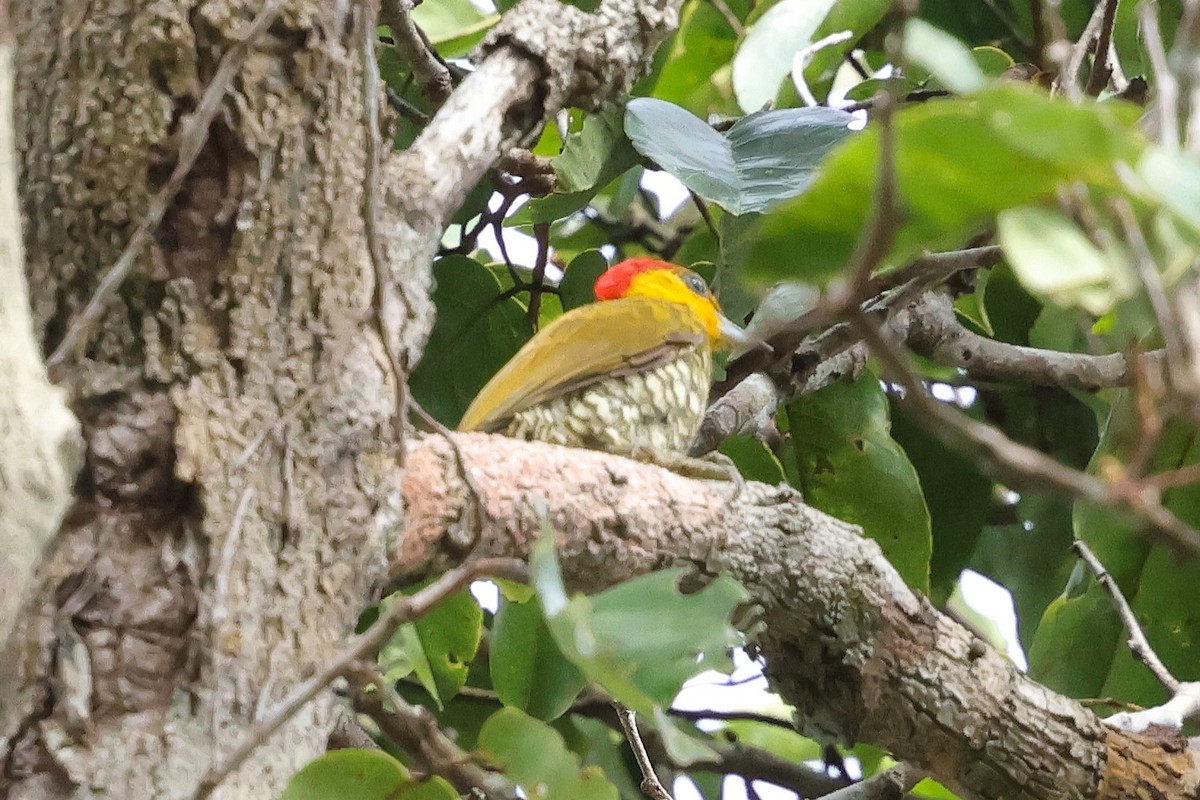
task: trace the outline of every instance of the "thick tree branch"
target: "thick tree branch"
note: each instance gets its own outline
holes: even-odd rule
[[[679,0],[604,0],[591,15],[556,0],[525,0],[503,17],[479,51],[480,64],[449,97],[409,149],[383,164],[384,208],[394,212],[379,221],[383,257],[391,262],[393,285],[381,287],[379,303],[387,315],[380,323],[384,330],[404,330],[404,339],[397,347],[397,359],[412,365],[419,357],[427,331],[427,299],[431,265],[447,221],[476,184],[507,151],[533,137],[557,111],[567,105],[595,109],[624,90],[647,69],[656,46],[678,25]]]
[[[1083,707],[1032,682],[1008,661],[908,589],[874,543],[860,537],[854,528],[805,506],[794,490],[750,483],[732,503],[721,489],[619,457],[476,434],[457,435],[464,462],[484,491],[477,499],[466,489],[448,444],[430,437],[410,451],[405,482],[408,523],[392,564],[395,577],[440,573],[463,558],[452,542],[476,536],[472,557],[527,555],[546,520],[558,534],[563,573],[575,588],[593,591],[668,565],[689,564],[702,576],[727,574],[741,581],[762,607],[765,630],[758,639],[775,689],[798,710],[804,733],[827,740],[871,742],[922,769],[965,796],[1013,800],[1129,797],[1149,785],[1167,796],[1188,796],[1200,786],[1199,757],[1184,748],[1109,729]],[[481,528],[470,530],[473,518],[485,520]],[[469,513],[478,501],[484,514]]]
[[[902,290],[893,296],[867,303],[866,311],[885,315],[888,334],[917,353],[943,365],[961,368],[970,378],[1011,381],[1089,391],[1131,385],[1135,380],[1129,357],[1121,353],[1095,355],[1013,345],[976,334],[959,322],[950,297],[941,291],[925,292],[915,299]],[[769,427],[779,406],[850,376],[857,375],[867,361],[868,349],[844,322],[795,347],[768,372],[754,372],[717,399],[708,410],[693,453],[700,454],[714,450],[729,435],[756,435]],[[1140,366],[1154,373],[1162,373],[1162,350],[1140,355]]]
[[[435,57],[421,32],[412,19],[411,13],[415,4],[410,0],[381,0],[378,19],[391,30],[395,47],[399,56],[410,65],[417,82],[426,98],[438,105],[444,101],[452,89],[452,81],[448,68]]]
[[[1013,345],[976,334],[959,322],[950,297],[942,293],[928,293],[912,308],[904,340],[912,350],[941,364],[960,368],[973,378],[1011,380],[1034,384],[1089,391],[1133,384],[1134,375],[1129,358],[1121,353],[1098,355],[1066,352]],[[1161,370],[1162,353],[1158,351],[1141,357],[1144,367]]]
[[[5,645],[34,581],[35,572],[72,499],[72,482],[83,457],[78,423],[67,409],[62,391],[50,385],[32,329],[20,224],[21,216],[17,193],[13,122],[13,45],[6,4],[0,1],[0,288],[0,374],[5,375],[6,387],[0,394],[0,650]]]

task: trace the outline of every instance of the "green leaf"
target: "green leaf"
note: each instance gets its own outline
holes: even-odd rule
[[[1013,597],[1020,643],[1028,651],[1049,606],[1059,596],[1071,573],[1075,560],[1071,545],[1072,537],[1071,508],[1056,498],[1030,494],[1022,495],[1012,512],[1015,518],[1011,524],[991,524],[984,527],[968,566],[1008,589]],[[938,542],[935,535],[935,563]]]
[[[479,738],[479,748],[487,758],[504,769],[509,776],[523,787],[525,796],[533,800],[617,800],[617,789],[607,781],[602,771],[594,766],[583,767],[576,755],[567,749],[562,735],[544,723],[515,708],[504,708],[493,715],[484,725]]]
[[[980,473],[971,459],[945,446],[927,433],[897,407],[892,417],[891,435],[902,447],[917,473],[931,519],[932,551],[930,565],[930,596],[939,604],[949,597],[970,558],[992,505],[992,481]]]
[[[1200,579],[1200,563],[1179,564],[1159,547],[1152,547],[1138,519],[1084,502],[1075,503],[1074,524],[1076,536],[1086,541],[1126,595],[1150,642],[1169,669],[1182,680],[1194,680],[1200,676],[1196,652],[1200,644],[1200,599],[1194,589]],[[1133,661],[1125,644],[1125,635],[1109,598],[1080,563],[1066,592],[1048,607],[1029,651],[1030,675],[1055,690],[1076,697],[1108,696],[1143,705],[1154,705],[1166,699],[1162,689],[1145,669]],[[1091,468],[1114,461],[1127,463],[1140,447],[1144,433],[1136,399],[1126,390],[1119,394]],[[1174,419],[1165,426],[1149,465],[1149,474],[1183,468],[1200,462],[1200,438],[1193,424]],[[1200,484],[1175,487],[1164,493],[1163,504],[1187,523],[1194,524],[1200,519]]]
[[[769,339],[817,307],[820,303],[821,293],[819,288],[810,284],[796,281],[785,281],[772,286],[755,309],[753,317],[744,330],[753,338],[762,341]],[[746,348],[734,349],[730,357],[735,357],[745,352]]]
[[[720,452],[732,460],[741,474],[745,479],[773,485],[786,482],[782,465],[774,453],[762,442],[752,438],[743,436],[732,436],[725,439],[720,446]]]
[[[736,215],[762,211],[803,192],[813,180],[827,151],[851,133],[847,126],[853,117],[844,112],[826,108],[789,109],[748,115],[736,123],[724,136],[678,105],[651,98],[636,98],[628,103],[624,125],[634,147],[699,195]]]
[[[782,0],[769,9],[748,29],[733,61],[733,84],[736,97],[741,108],[748,113],[759,111],[776,98],[783,78],[791,72],[794,54],[813,43],[813,35],[837,0]]]
[[[499,21],[499,14],[484,15],[468,0],[431,0],[416,6],[412,12],[413,19],[444,58],[467,56],[482,39],[489,29]]]
[[[985,78],[972,53],[959,40],[919,18],[913,18],[905,24],[903,39],[903,52],[906,59],[922,66],[952,92],[962,95],[973,93],[984,86]]]
[[[1160,147],[1150,147],[1138,164],[1137,171],[1149,196],[1172,211],[1194,228],[1200,231],[1200,162],[1182,153],[1170,151]]]
[[[1005,83],[986,88],[970,98],[949,100],[901,109],[895,117],[897,189],[905,223],[898,230],[888,262],[892,264],[926,251],[955,246],[998,211],[1050,195],[1061,180],[1076,180],[1116,187],[1115,163],[1135,161],[1143,143],[1131,107],[1117,103],[1077,106],[1028,86]],[[845,142],[831,154],[806,193],[766,215],[745,264],[750,277],[764,281],[798,279],[823,285],[838,274],[847,262],[872,211],[878,168],[879,130],[872,129]]]
[[[722,729],[734,735],[739,746],[757,748],[771,753],[786,761],[797,763],[823,758],[823,745],[789,728],[778,725],[743,720],[727,722]],[[781,720],[789,719],[785,715]]]
[[[989,336],[994,336],[994,330],[988,314],[985,301],[987,284],[991,274],[990,270],[979,270],[975,276],[975,286],[973,292],[960,296],[955,302],[954,306],[957,314]]]
[[[805,72],[808,81],[814,91],[832,82],[836,70],[843,62],[846,52],[860,45],[860,40],[880,22],[891,5],[891,0],[837,0],[813,36],[813,41],[820,40],[831,34],[849,30],[853,37],[840,44],[827,47],[817,52]]]
[[[659,734],[668,757],[672,763],[685,767],[700,762],[710,762],[720,759],[720,755],[711,745],[711,737],[689,724],[667,714],[663,708],[657,706],[650,717],[643,716],[641,721],[644,725],[651,726]]]
[[[734,610],[749,599],[747,592],[735,581],[723,575],[695,593],[681,594],[677,584],[685,572],[681,569],[670,569],[641,576],[590,597],[579,595],[568,598],[559,570],[552,537],[547,536],[535,547],[531,560],[532,582],[538,590],[550,630],[563,653],[590,679],[602,685],[614,697],[642,714],[670,704],[686,680],[708,669],[729,669],[728,649],[741,642],[741,634],[728,622]]]
[[[638,156],[625,134],[623,126],[623,108],[610,104],[599,113],[586,115],[580,132],[568,134],[561,154],[552,160],[557,178],[556,190],[562,193],[570,193],[600,189],[637,163]]]
[[[281,796],[281,800],[399,800],[456,800],[459,794],[446,781],[439,777],[418,781],[412,779],[403,764],[388,754],[378,750],[344,749],[330,752],[311,762],[293,776]]]
[[[557,718],[567,711],[586,683],[586,678],[560,651],[546,625],[544,616],[537,602],[515,603],[507,600],[502,602],[493,625],[489,663],[493,685],[502,701],[539,719],[549,721]]]
[[[597,194],[591,190],[570,193],[553,193],[547,196],[531,200],[505,220],[505,225],[511,227],[522,227],[544,222],[551,222],[565,218],[584,208]]]
[[[637,798],[641,796],[639,787],[642,777],[640,770],[627,757],[628,745],[624,735],[600,720],[579,715],[573,715],[568,719],[583,741],[584,747],[575,749],[582,753],[584,764],[597,766],[617,788],[623,798]]]
[[[439,706],[443,707],[433,670],[414,624],[408,623],[400,626],[380,651],[377,662],[385,678],[390,682],[395,682],[411,674],[415,674],[421,684]],[[386,598],[381,605],[385,608],[397,598]]]
[[[608,261],[599,250],[586,250],[571,261],[564,272],[564,276],[559,286],[564,311],[595,302],[594,283],[608,268]]]
[[[434,275],[437,283],[432,296],[437,309],[437,318],[422,360],[410,377],[410,386],[414,396],[426,410],[445,425],[455,426],[470,402],[487,381],[508,361],[532,334],[532,328],[520,303],[513,299],[500,299],[500,285],[493,273],[473,259],[461,256],[448,256],[435,262]]]
[[[835,384],[792,402],[787,408],[787,418],[799,471],[800,489],[807,503],[844,521],[860,525],[865,535],[876,540],[891,563],[912,587],[928,590],[931,552],[931,522],[916,470],[898,444],[891,438],[888,405],[877,378],[868,373],[852,384]]]
[[[687,0],[681,10],[679,28],[667,44],[659,49],[663,56],[662,65],[652,83],[637,86],[636,94],[651,94],[660,99],[676,103],[702,116],[717,113],[734,114],[737,110],[729,77],[730,65],[738,39],[737,33],[718,9],[709,0]],[[735,8],[746,5],[740,0],[728,4]]]
[[[998,216],[998,238],[1015,273],[1028,290],[1065,306],[1079,305],[1098,317],[1111,309],[1115,302],[1133,293],[1135,285],[1128,266],[1128,255],[1115,249],[1101,251],[1076,224],[1056,210],[1036,207],[1022,207],[1005,210]]]
[[[470,663],[475,657],[482,634],[483,612],[469,591],[463,590],[443,600],[416,622],[403,625],[389,643],[380,651],[379,662],[389,680],[396,680],[414,670],[440,708],[455,696],[466,682]],[[394,596],[386,599],[381,605],[385,607],[400,598]]]

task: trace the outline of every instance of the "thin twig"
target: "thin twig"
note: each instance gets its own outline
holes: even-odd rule
[[[671,796],[658,778],[651,760],[644,743],[638,730],[635,712],[619,703],[613,703],[626,738],[629,743],[643,777],[640,788],[652,800],[672,800]]]
[[[1030,46],[1038,69],[1045,71],[1047,64],[1045,51],[1046,45],[1045,24],[1043,16],[1043,0],[1029,0],[1031,25],[1033,36]]]
[[[483,576],[502,576],[518,579],[525,578],[526,569],[523,562],[509,558],[491,558],[471,562],[446,572],[432,584],[410,596],[400,597],[392,604],[383,609],[374,623],[336,655],[315,675],[298,685],[282,700],[264,714],[247,735],[223,757],[218,756],[191,796],[193,800],[205,800],[229,774],[236,770],[254,751],[307,704],[356,663],[374,656],[400,625],[425,615],[442,600]]]
[[[937,89],[921,89],[908,92],[896,99],[897,103],[901,105],[908,103],[922,103],[932,99],[951,96],[953,94],[947,90]],[[840,106],[841,110],[852,112],[873,109],[877,102],[876,96],[846,105]]]
[[[1179,83],[1168,63],[1157,14],[1158,4],[1143,0],[1137,8],[1137,14],[1142,31],[1142,39],[1151,63],[1155,78],[1156,108],[1159,126],[1159,142],[1170,150],[1177,151],[1180,146],[1180,135],[1178,115]]]
[[[1170,471],[1149,476],[1143,479],[1144,483],[1154,486],[1160,491],[1189,485],[1200,481],[1200,462],[1198,462]]]
[[[984,3],[1005,26],[1010,34],[1017,43],[1027,50],[1033,50],[1033,45],[1029,38],[1010,14],[1000,8],[995,0],[983,0]]]
[[[740,39],[745,33],[745,27],[725,0],[712,0],[713,5],[722,15],[731,29]]]
[[[696,209],[715,239],[720,242],[720,234],[705,200],[689,188],[688,193]]]
[[[960,452],[971,454],[984,470],[1013,487],[1086,499],[1106,507],[1130,510],[1142,517],[1157,531],[1162,541],[1181,554],[1200,555],[1200,534],[1161,504],[1153,491],[1134,492],[1132,486],[1118,486],[1064,465],[1036,449],[1017,443],[992,426],[975,420],[958,410],[932,398],[913,369],[906,354],[890,340],[864,311],[855,307],[848,312],[849,320],[884,365],[886,377],[904,387],[899,402],[913,411],[913,418],[937,439]]]
[[[901,221],[896,169],[896,141],[894,119],[896,105],[895,96],[889,88],[878,96],[874,117],[879,129],[879,157],[873,214],[859,238],[844,271],[851,276],[846,297],[838,304],[843,307],[860,304],[872,273],[884,259],[890,250]]]
[[[1093,67],[1085,90],[1086,94],[1095,97],[1106,87],[1113,72],[1110,62],[1113,29],[1115,24],[1115,15],[1117,8],[1118,0],[1105,0],[1103,7],[1103,16],[1097,40],[1093,62]]]
[[[846,30],[832,33],[808,45],[795,53],[792,62],[792,78],[798,92],[808,108],[820,105],[811,91],[804,76],[805,70],[816,53],[825,48],[842,43],[851,39],[853,35],[852,31]]]
[[[1069,55],[1056,83],[1059,90],[1072,100],[1078,100],[1081,96],[1078,86],[1079,73],[1089,50],[1100,33],[1109,0],[1105,0],[1095,7],[1084,30],[1070,49]],[[1104,58],[1097,53],[1098,58]]]
[[[457,533],[451,533],[449,543],[461,553],[466,553],[475,545],[485,520],[491,518],[483,499],[485,495],[468,467],[460,446],[454,433],[428,412],[420,403],[413,399],[408,405],[430,429],[444,438],[454,455],[459,474],[475,502],[473,506],[475,516],[467,538],[458,538]]]
[[[794,731],[796,727],[791,720],[772,715],[753,712],[729,712],[706,710],[688,710],[672,708],[666,712],[671,716],[692,721],[710,720],[719,721],[741,721],[754,722],[779,727],[789,730]]]
[[[379,194],[382,153],[382,138],[379,127],[379,95],[381,80],[375,50],[375,6],[370,0],[363,4],[365,17],[361,24],[361,58],[363,62],[363,121],[366,137],[362,214],[367,248],[375,278],[372,296],[373,313],[383,349],[393,376],[395,397],[393,416],[394,435],[401,438],[404,433],[405,408],[408,401],[407,369],[401,354],[401,327],[413,314],[392,276],[390,263],[386,260],[379,230]],[[396,447],[395,454],[397,464],[403,467],[404,447]]]
[[[1133,611],[1116,582],[1087,544],[1083,541],[1076,539],[1073,543],[1073,547],[1095,576],[1097,580],[1109,595],[1124,626],[1129,634],[1128,645],[1134,656],[1146,666],[1166,689],[1173,694],[1178,692],[1181,682],[1170,673],[1149,643]]]
[[[1200,682],[1182,682],[1173,676],[1151,646],[1131,607],[1115,581],[1092,550],[1081,540],[1075,539],[1073,548],[1087,565],[1110,598],[1129,636],[1127,643],[1133,655],[1146,666],[1172,696],[1167,702],[1155,707],[1132,712],[1118,712],[1105,719],[1105,723],[1112,727],[1139,733],[1151,725],[1160,725],[1179,730],[1187,720],[1200,715]]]
[[[1162,283],[1159,270],[1132,207],[1126,199],[1113,200],[1111,206],[1121,225],[1134,256],[1134,265],[1156,316],[1163,339],[1167,367],[1166,374],[1170,384],[1182,392],[1193,394],[1196,390],[1195,381],[1188,378],[1192,371],[1188,367],[1187,349],[1181,338],[1183,329]]]
[[[88,341],[103,317],[111,300],[130,274],[136,258],[159,226],[208,140],[210,126],[221,107],[227,92],[255,43],[274,21],[282,5],[282,0],[266,0],[258,13],[236,42],[222,57],[212,79],[194,110],[186,116],[180,127],[178,160],[167,181],[151,199],[144,216],[115,263],[106,271],[84,309],[73,319],[62,340],[47,360],[47,367],[53,371],[64,365],[68,359],[77,357],[86,349]]]
[[[411,0],[381,0],[379,15],[381,21],[391,29],[395,47],[399,56],[411,66],[416,81],[425,97],[438,107],[449,97],[453,84],[449,69],[436,58],[423,35],[412,19],[411,13],[414,6]]]
[[[472,755],[461,748],[441,729],[436,718],[425,708],[407,702],[373,665],[362,663],[350,668],[351,694],[355,710],[370,717],[385,735],[401,748],[425,762],[431,772],[443,776],[460,792],[470,795],[478,793],[488,800],[515,800],[520,796],[515,785],[500,773],[490,771],[476,762]]]

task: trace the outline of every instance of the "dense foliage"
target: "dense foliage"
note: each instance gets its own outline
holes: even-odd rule
[[[1196,391],[1171,357],[1200,323],[1171,316],[1172,299],[1200,259],[1200,164],[1146,97],[1158,88],[1145,21],[1130,1],[1085,34],[1094,4],[1064,0],[1058,13],[1034,20],[1039,3],[927,0],[905,15],[885,0],[686,0],[678,30],[623,106],[562,114],[531,149],[538,158],[512,162],[477,186],[445,237],[434,271],[439,320],[411,386],[422,406],[451,428],[475,392],[542,323],[586,301],[593,278],[614,259],[650,253],[695,267],[709,277],[730,317],[749,321],[772,285],[800,282],[813,290],[777,291],[753,324],[771,341],[816,342],[860,303],[887,319],[930,288],[951,296],[960,326],[995,343],[1082,354],[1168,352],[1160,366],[1098,388],[1062,376],[1031,380],[1003,367],[976,370],[930,353],[872,360],[838,380],[790,383],[773,424],[722,447],[749,479],[790,483],[814,506],[863,527],[912,586],[967,614],[954,592],[964,569],[982,573],[1011,591],[1031,676],[1056,691],[1108,708],[1162,703],[1167,691],[1132,657],[1111,600],[1071,550],[1076,537],[1088,543],[1122,588],[1158,654],[1179,679],[1200,680],[1200,564],[1142,513],[1146,499],[1190,526],[1200,526]],[[533,561],[533,590],[505,584],[494,614],[465,594],[402,630],[380,659],[402,694],[430,709],[466,750],[478,750],[538,797],[639,797],[641,777],[600,697],[613,697],[640,713],[665,776],[689,773],[688,764],[711,765],[691,774],[705,798],[721,796],[720,747],[733,740],[794,762],[835,755],[769,721],[724,721],[710,734],[668,711],[685,680],[724,663],[746,634],[735,611],[746,595],[732,582],[681,595],[675,573],[655,574],[591,597],[571,596],[562,587],[550,547]],[[970,437],[947,435],[912,403],[913,379],[933,388],[946,409],[1052,458],[1062,482],[986,457]],[[413,14],[443,58],[465,57],[497,19],[464,0],[426,0]],[[431,108],[400,59],[383,47],[382,72],[392,92],[397,148],[411,143]],[[413,783],[401,765],[362,753],[364,781],[342,797],[454,796],[448,783]],[[931,278],[922,254],[995,246],[1000,253]],[[339,775],[350,755],[338,754],[300,774],[287,797],[322,797],[323,764]],[[646,188],[649,170],[666,171],[691,194],[677,209]],[[536,254],[524,264],[480,243],[492,235],[517,248],[513,230],[531,236]],[[1169,0],[1154,7],[1168,52],[1183,9]],[[1066,486],[1078,471],[1097,478],[1117,500],[1089,497]],[[867,774],[889,763],[882,753],[851,748]],[[863,338],[853,335],[818,356],[831,359]],[[1094,56],[1097,30],[1112,55]]]

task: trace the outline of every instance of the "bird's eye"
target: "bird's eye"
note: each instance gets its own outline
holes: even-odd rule
[[[708,297],[708,288],[702,277],[694,273],[688,273],[683,276],[684,283],[693,291],[697,294],[703,297]]]

